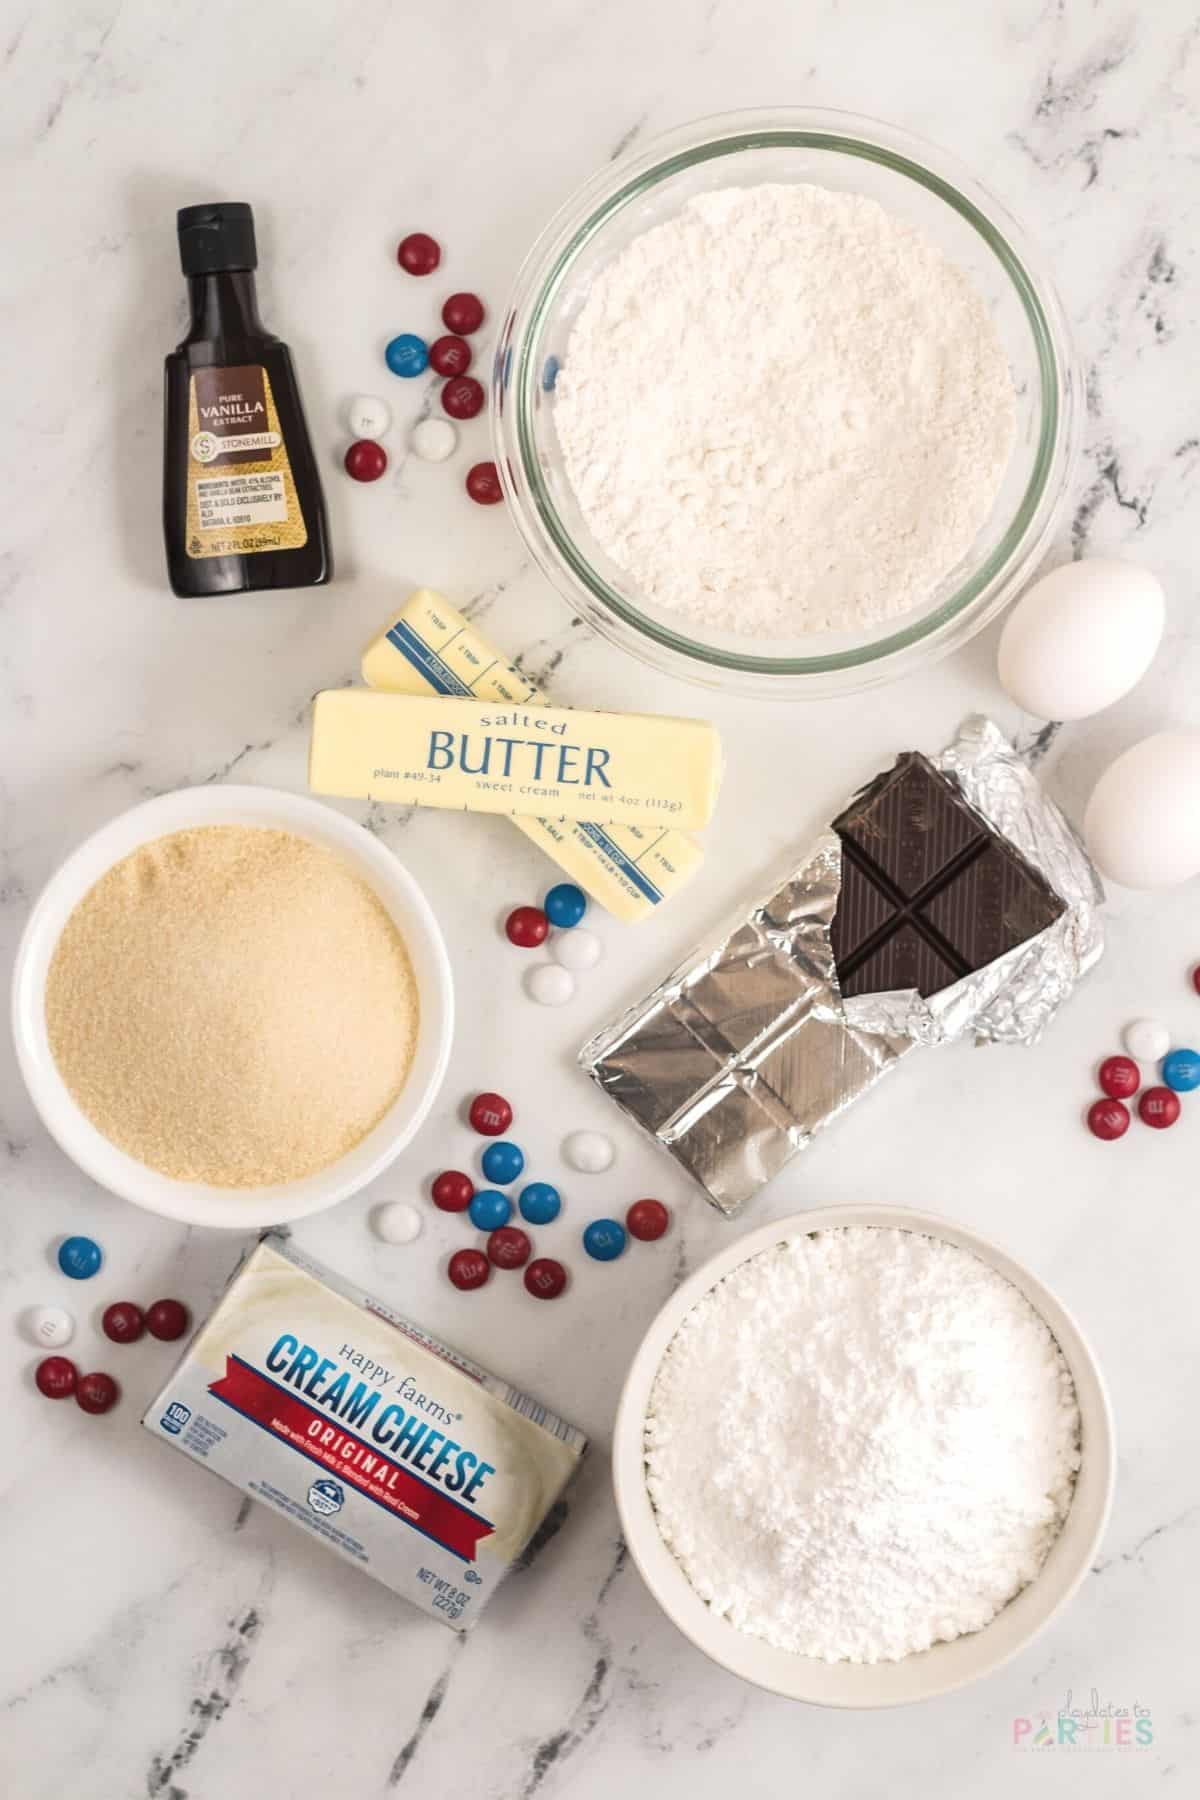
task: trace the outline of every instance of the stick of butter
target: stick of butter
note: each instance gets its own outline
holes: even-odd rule
[[[545,700],[540,690],[438,593],[418,589],[367,648],[362,657],[362,676],[369,686],[383,691],[421,695],[428,693],[537,705]],[[636,924],[682,887],[698,869],[705,855],[699,841],[680,830],[662,826],[513,816],[512,823],[597,902],[622,921]]]
[[[516,815],[548,815],[603,823],[612,820],[700,827],[711,817],[720,779],[720,745],[715,729],[705,721],[454,698],[414,697],[345,687],[317,694],[314,704],[308,781],[313,792],[401,804]]]

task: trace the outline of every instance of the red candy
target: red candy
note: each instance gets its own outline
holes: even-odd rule
[[[1135,1094],[1140,1086],[1140,1071],[1136,1062],[1128,1056],[1113,1055],[1101,1063],[1098,1073],[1098,1083],[1103,1093],[1113,1099],[1124,1100]]]
[[[469,1110],[469,1123],[474,1130],[481,1135],[492,1137],[502,1135],[511,1125],[513,1118],[513,1109],[506,1099],[497,1093],[485,1091],[475,1095]]]
[[[525,1288],[531,1295],[540,1299],[551,1299],[560,1295],[567,1284],[567,1273],[562,1264],[555,1259],[539,1258],[528,1264],[523,1277]]]
[[[463,375],[447,382],[441,394],[443,409],[452,419],[463,420],[475,417],[481,410],[484,404],[484,389],[478,380],[469,375]]]
[[[441,250],[437,241],[427,234],[420,232],[408,234],[400,243],[397,252],[397,261],[411,275],[424,276],[433,272],[440,264]]]
[[[444,304],[442,310],[442,319],[449,332],[467,335],[476,331],[483,322],[486,311],[477,295],[467,292],[460,292],[451,295]]]
[[[524,1231],[517,1227],[505,1226],[494,1230],[487,1239],[486,1249],[489,1260],[497,1268],[511,1270],[521,1267],[528,1261],[532,1247],[530,1239]]]
[[[1088,1128],[1096,1137],[1106,1141],[1111,1141],[1122,1137],[1130,1126],[1130,1114],[1127,1107],[1119,1100],[1109,1098],[1096,1101],[1089,1109],[1087,1115]]]
[[[146,1321],[140,1308],[132,1302],[116,1302],[106,1308],[102,1316],[102,1329],[109,1339],[118,1344],[131,1343],[140,1339],[146,1328]]]
[[[445,377],[455,377],[464,375],[471,365],[473,354],[471,348],[462,337],[455,335],[446,335],[437,339],[431,346],[429,352],[429,361],[436,373]]]
[[[145,1319],[146,1326],[152,1336],[161,1341],[175,1341],[185,1333],[190,1323],[190,1315],[187,1308],[176,1299],[166,1298],[154,1301],[147,1311]]]
[[[363,438],[351,444],[345,454],[344,465],[346,472],[357,481],[366,483],[379,479],[386,470],[388,461],[386,452],[377,441]]]
[[[1192,984],[1197,994],[1200,994],[1200,964],[1196,964],[1191,971],[1191,978]]]
[[[549,921],[543,910],[531,906],[523,906],[515,909],[508,917],[505,924],[505,930],[510,942],[520,948],[536,948],[544,942],[549,932]]]
[[[65,1357],[55,1355],[45,1358],[37,1366],[35,1373],[35,1382],[40,1392],[48,1398],[59,1399],[67,1397],[77,1389],[78,1373],[75,1364]]]
[[[437,1208],[449,1212],[462,1212],[468,1208],[475,1192],[474,1184],[469,1176],[460,1171],[448,1170],[437,1175],[432,1185],[432,1198]]]
[[[493,461],[485,461],[472,466],[465,477],[465,487],[470,498],[480,505],[491,505],[500,502],[504,496],[496,465]]]
[[[1138,1113],[1143,1122],[1157,1129],[1164,1129],[1174,1124],[1180,1116],[1181,1104],[1178,1095],[1172,1090],[1164,1086],[1156,1086],[1146,1089],[1138,1102]]]
[[[655,1241],[667,1231],[670,1221],[670,1213],[664,1204],[654,1199],[642,1199],[629,1206],[625,1222],[630,1235],[641,1241]]]
[[[450,1281],[460,1290],[467,1291],[477,1289],[486,1283],[490,1276],[491,1269],[487,1256],[475,1249],[463,1249],[456,1252],[450,1257],[447,1270]]]
[[[115,1405],[119,1397],[119,1386],[111,1376],[102,1372],[93,1372],[80,1377],[76,1388],[75,1397],[80,1408],[87,1413],[95,1415],[106,1413]]]

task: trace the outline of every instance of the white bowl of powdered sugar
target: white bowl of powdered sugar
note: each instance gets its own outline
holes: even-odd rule
[[[614,1440],[614,1481],[624,1535],[643,1578],[668,1617],[698,1648],[731,1672],[781,1695],[823,1705],[874,1708],[934,1697],[988,1674],[1022,1649],[1068,1601],[1089,1569],[1106,1524],[1114,1483],[1115,1453],[1108,1397],[1092,1353],[1066,1309],[1029,1271],[980,1237],[947,1221],[898,1207],[840,1205],[766,1226],[732,1245],[686,1281],[657,1316],[637,1352],[620,1402]]]

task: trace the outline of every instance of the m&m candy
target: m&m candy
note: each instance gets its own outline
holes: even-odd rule
[[[1191,1092],[1200,1086],[1200,1054],[1189,1048],[1178,1048],[1173,1050],[1163,1059],[1161,1072],[1164,1084],[1177,1093]]]
[[[39,1306],[30,1310],[25,1319],[27,1333],[33,1342],[45,1348],[58,1349],[69,1343],[74,1335],[75,1322],[71,1314],[62,1308],[50,1306]]]
[[[561,966],[574,973],[587,971],[596,965],[601,959],[603,948],[601,941],[595,933],[583,927],[577,927],[567,930],[561,930],[550,942],[550,953]]]
[[[519,1147],[510,1141],[500,1140],[488,1145],[484,1151],[481,1160],[483,1172],[488,1180],[502,1186],[510,1184],[520,1176],[525,1166],[525,1157]]]
[[[454,427],[448,420],[430,418],[418,421],[413,427],[409,439],[411,449],[423,461],[434,463],[444,462],[452,455],[457,445],[457,433]]]
[[[1094,1136],[1105,1141],[1113,1141],[1123,1136],[1130,1126],[1130,1115],[1127,1107],[1119,1100],[1106,1098],[1093,1103],[1087,1112],[1087,1126]]]
[[[40,1361],[35,1371],[35,1382],[40,1392],[48,1398],[59,1399],[67,1397],[75,1391],[78,1379],[78,1372],[73,1362],[63,1356],[50,1356]]]
[[[433,1182],[431,1191],[434,1204],[441,1210],[449,1212],[462,1212],[468,1208],[476,1190],[470,1177],[461,1171],[447,1170],[439,1174]]]
[[[471,348],[462,337],[450,334],[439,338],[429,347],[429,361],[436,373],[445,377],[455,377],[465,374],[471,365],[473,354]]]
[[[451,1255],[447,1267],[447,1273],[452,1284],[464,1291],[474,1290],[485,1284],[490,1276],[491,1266],[486,1255],[475,1249],[462,1249]]]
[[[484,1189],[477,1192],[472,1199],[468,1211],[472,1224],[480,1231],[491,1232],[506,1225],[512,1213],[512,1202],[507,1196],[493,1189]]]
[[[105,1309],[101,1321],[104,1334],[113,1342],[123,1344],[134,1342],[142,1337],[146,1328],[145,1317],[140,1307],[130,1301],[120,1301],[112,1304]]]
[[[469,497],[479,505],[492,505],[502,501],[503,493],[495,461],[485,461],[473,465],[466,475],[464,484]]]
[[[519,948],[536,948],[544,942],[549,932],[549,922],[543,910],[530,906],[521,906],[511,911],[505,922],[505,932],[510,942]]]
[[[1122,1031],[1122,1041],[1128,1054],[1141,1062],[1150,1063],[1159,1061],[1167,1052],[1170,1046],[1170,1035],[1165,1025],[1153,1019],[1143,1018],[1131,1021]]]
[[[528,1235],[518,1227],[504,1226],[492,1232],[487,1242],[486,1250],[488,1258],[494,1266],[508,1271],[524,1266],[530,1257],[532,1246]]]
[[[190,1325],[190,1315],[187,1308],[178,1299],[165,1298],[154,1301],[146,1312],[145,1319],[146,1327],[152,1336],[161,1341],[174,1341],[183,1335]]]
[[[429,362],[429,350],[424,340],[412,333],[402,333],[390,340],[385,349],[385,360],[392,373],[406,379],[415,378],[424,372]]]
[[[543,1182],[535,1182],[529,1184],[521,1190],[518,1203],[521,1215],[527,1222],[540,1225],[551,1222],[561,1210],[561,1198],[557,1189],[550,1184]]]
[[[650,1198],[635,1201],[627,1210],[625,1222],[630,1235],[641,1241],[653,1241],[662,1237],[669,1227],[670,1215],[668,1208],[660,1201]]]
[[[387,403],[373,395],[358,395],[352,399],[347,408],[347,421],[352,437],[356,439],[378,439],[385,436],[391,425],[391,413]]]
[[[89,1279],[96,1274],[102,1264],[102,1253],[99,1245],[93,1240],[84,1236],[68,1236],[60,1245],[57,1254],[57,1261],[62,1272],[73,1280]]]
[[[1141,1081],[1139,1068],[1131,1057],[1115,1055],[1107,1058],[1101,1063],[1098,1073],[1098,1082],[1103,1093],[1111,1098],[1124,1100],[1136,1093]]]
[[[616,1258],[624,1251],[627,1241],[626,1229],[617,1221],[608,1219],[599,1219],[591,1222],[585,1229],[582,1238],[584,1250],[594,1259],[607,1262]]]
[[[106,1413],[115,1405],[119,1397],[119,1386],[111,1376],[102,1372],[92,1372],[79,1377],[75,1390],[76,1402],[85,1413],[96,1415]]]
[[[552,1258],[538,1258],[528,1264],[523,1277],[525,1288],[532,1296],[541,1299],[551,1299],[560,1295],[567,1285],[567,1272],[561,1263]]]
[[[371,1226],[376,1235],[384,1242],[397,1245],[406,1245],[416,1240],[423,1228],[423,1220],[416,1208],[403,1201],[391,1201],[378,1206],[371,1214]]]
[[[450,295],[442,307],[441,317],[449,332],[468,335],[479,329],[485,316],[483,304],[476,294],[468,292],[461,292]]]
[[[426,233],[414,232],[402,238],[397,251],[397,260],[407,273],[416,276],[425,276],[433,272],[440,265],[441,249],[437,241]]]
[[[375,439],[363,438],[351,444],[345,453],[344,468],[351,478],[362,483],[369,483],[381,478],[388,466],[387,453]]]
[[[1165,1086],[1155,1086],[1145,1090],[1138,1103],[1139,1116],[1143,1122],[1157,1129],[1164,1129],[1174,1124],[1180,1116],[1181,1104],[1177,1094]]]
[[[441,399],[444,410],[452,418],[460,421],[475,417],[483,408],[485,396],[483,386],[472,375],[465,375],[449,380],[442,390]]]
[[[568,1003],[576,992],[575,978],[569,970],[556,962],[538,965],[526,972],[525,985],[530,997],[541,1005],[555,1007]]]
[[[611,1139],[607,1135],[593,1131],[579,1130],[569,1134],[563,1141],[562,1152],[565,1161],[573,1168],[581,1172],[602,1173],[612,1165],[615,1157],[615,1148]]]
[[[561,930],[571,930],[580,923],[587,909],[587,900],[582,890],[572,883],[559,883],[548,891],[543,902],[543,909],[551,924]]]
[[[502,1095],[485,1090],[475,1096],[469,1108],[469,1123],[474,1130],[481,1135],[492,1137],[501,1135],[512,1124],[513,1110],[509,1102]]]

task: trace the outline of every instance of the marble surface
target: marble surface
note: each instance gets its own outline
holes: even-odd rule
[[[8,1054],[0,1072],[0,1293],[7,1379],[0,1498],[6,1624],[0,1655],[0,1789],[14,1800],[248,1800],[260,1794],[599,1800],[615,1792],[906,1795],[1182,1791],[1198,1774],[1192,1607],[1200,1508],[1200,1416],[1196,1408],[1196,1121],[1104,1148],[1080,1128],[1094,1063],[1132,1013],[1159,1012],[1186,1041],[1200,1026],[1185,970],[1200,954],[1195,889],[1110,899],[1108,957],[1035,1052],[953,1050],[902,1070],[730,1225],[709,1211],[650,1147],[637,1144],[572,1066],[574,1050],[898,746],[936,747],[965,711],[985,707],[1032,746],[1054,795],[1076,813],[1105,762],[1150,729],[1200,724],[1194,595],[1200,467],[1195,371],[1200,345],[1200,38],[1192,5],[933,0],[901,9],[876,0],[500,4],[261,6],[11,0],[4,10],[4,528],[0,548],[0,931],[9,958],[36,889],[78,838],[137,799],[184,784],[240,780],[302,790],[309,696],[353,676],[360,646],[411,583],[440,585],[565,700],[709,712],[722,726],[730,765],[711,858],[691,890],[636,935],[603,925],[608,960],[566,1010],[542,1013],[520,997],[521,959],[498,938],[497,909],[535,895],[548,869],[503,821],[372,811],[365,820],[423,882],[442,919],[458,973],[458,1036],[445,1096],[411,1148],[375,1189],[296,1229],[304,1246],[534,1389],[596,1436],[595,1452],[552,1539],[506,1585],[473,1637],[459,1641],[139,1432],[138,1413],[171,1364],[170,1348],[104,1346],[94,1316],[108,1299],[177,1293],[202,1313],[245,1240],[171,1226],[106,1196],[67,1163],[35,1118]],[[713,700],[653,676],[589,636],[531,567],[504,514],[467,505],[458,480],[488,441],[480,422],[449,470],[397,457],[384,484],[354,489],[339,473],[342,403],[354,390],[385,392],[403,421],[429,398],[382,373],[379,347],[396,330],[432,325],[432,295],[400,277],[390,259],[404,229],[431,228],[447,245],[444,284],[477,286],[497,308],[534,233],[576,184],[632,143],[693,115],[783,100],[879,114],[936,139],[983,175],[1049,252],[1087,371],[1087,441],[1054,555],[1109,550],[1150,562],[1170,592],[1169,642],[1138,691],[1099,719],[1041,736],[997,692],[992,631],[941,667],[870,697],[802,708]],[[741,1685],[702,1659],[658,1613],[620,1544],[605,1455],[621,1374],[649,1318],[680,1276],[739,1230],[817,1203],[866,1199],[917,1204],[962,1220],[1015,1250],[1078,1312],[1111,1382],[1120,1442],[1119,1492],[1107,1540],[1077,1601],[1034,1647],[984,1684],[914,1711],[858,1716],[804,1710]],[[330,589],[252,600],[182,604],[166,591],[159,536],[160,361],[184,323],[172,218],[179,203],[248,197],[258,208],[264,315],[293,345],[327,484],[339,577]],[[611,1126],[621,1149],[612,1177],[571,1180],[572,1218],[650,1191],[676,1207],[673,1235],[605,1270],[574,1253],[571,1297],[537,1309],[502,1282],[462,1299],[437,1274],[459,1226],[437,1217],[412,1249],[383,1248],[364,1225],[375,1199],[417,1195],[433,1169],[471,1153],[457,1105],[481,1084],[508,1091],[538,1173],[553,1175],[565,1126]],[[121,1375],[124,1403],[101,1421],[39,1399],[16,1315],[43,1299],[78,1307],[80,1360]],[[1151,1709],[1155,1742],[1144,1752],[1015,1752],[1012,1722],[1098,1703]],[[68,1294],[48,1255],[55,1236],[78,1228],[106,1245],[103,1278]]]

